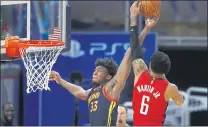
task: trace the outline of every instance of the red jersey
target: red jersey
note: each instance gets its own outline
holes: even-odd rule
[[[168,105],[168,101],[165,100],[164,94],[166,89],[168,85],[168,80],[164,79],[158,79],[153,78],[149,75],[148,71],[144,72],[140,75],[140,76],[134,87],[133,94],[133,99],[132,104],[134,113],[133,118],[134,122],[134,126],[162,126],[165,119],[165,113]]]

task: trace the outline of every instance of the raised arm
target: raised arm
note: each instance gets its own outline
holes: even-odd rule
[[[147,66],[143,60],[144,59],[139,58],[135,60],[132,62],[132,64],[135,77],[134,80],[134,86],[137,81],[141,73],[148,70]]]
[[[143,42],[148,32],[150,32],[152,27],[157,24],[158,20],[159,20],[159,16],[157,17],[152,18],[154,19],[146,18],[145,19],[145,26],[143,30],[139,36],[138,40],[140,45],[142,45]]]
[[[87,90],[85,90],[81,87],[74,84],[68,82],[61,78],[61,77],[58,72],[52,71],[50,75],[50,79],[49,77],[50,80],[54,80],[63,87],[68,90],[71,94],[80,99],[85,100],[86,100],[89,93],[91,89]]]
[[[132,64],[135,77],[134,80],[134,84],[135,84],[139,77],[141,73],[147,70],[148,69],[146,64],[145,63],[142,59],[142,55],[140,55],[144,53],[143,52],[141,45],[143,42],[146,36],[151,29],[158,21],[159,17],[155,17],[151,20],[147,18],[145,21],[145,26],[142,32],[140,33],[139,37],[138,41],[139,39],[139,44],[134,42],[133,40],[134,45],[133,43],[132,46],[133,44],[132,51],[132,57],[133,61]],[[136,24],[132,24],[131,26],[132,32],[134,31],[138,31]],[[136,38],[137,35],[132,34],[132,38]]]
[[[136,35],[132,35],[132,31],[131,33],[130,31],[131,35],[130,48],[127,49],[119,67],[116,74],[111,81],[108,82],[105,87],[106,92],[113,100],[117,100],[119,98],[120,94],[124,87],[126,83],[126,81],[129,75],[131,69],[132,57],[132,47],[134,47],[132,44],[132,42],[134,42],[133,44],[135,45],[137,42],[137,36],[133,38],[131,37]],[[131,23],[132,24],[136,24],[136,18],[139,13],[139,9],[138,2],[134,2],[130,9],[131,13],[130,17]],[[131,29],[129,30],[131,31]]]
[[[132,60],[131,57],[131,49],[129,48],[128,47],[127,51],[126,51],[124,56],[119,67],[118,68],[116,75],[105,85],[105,90],[107,95],[113,100],[118,100],[119,97],[121,92],[123,89],[126,83],[126,80],[129,75],[131,67]]]

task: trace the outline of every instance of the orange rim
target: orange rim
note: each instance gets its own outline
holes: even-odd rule
[[[20,40],[17,38],[13,38],[11,39],[6,39],[5,42],[6,40],[5,45],[5,47],[10,48],[21,48],[36,47],[51,47],[64,46],[65,44],[65,43],[60,41],[44,40]]]
[[[5,44],[4,48],[6,48],[6,53],[8,57],[21,57],[21,55],[19,51],[20,47],[23,50],[25,50],[30,47],[57,47],[64,46],[65,44],[65,43],[60,41],[44,40],[20,40],[18,36],[9,36],[5,38]]]
[[[32,46],[33,47],[53,47],[62,46],[66,43],[60,41],[56,41],[46,40],[19,40],[19,42],[17,44],[19,48],[27,48]]]

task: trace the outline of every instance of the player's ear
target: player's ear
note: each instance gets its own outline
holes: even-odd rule
[[[113,79],[112,78],[112,76],[111,75],[107,75],[106,79],[109,80]]]

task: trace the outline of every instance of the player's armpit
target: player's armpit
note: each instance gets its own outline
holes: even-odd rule
[[[147,66],[143,60],[139,58],[139,59],[134,60],[132,63],[134,73],[135,77],[135,81],[137,81],[141,73],[148,70]]]
[[[175,103],[176,105],[181,106],[184,104],[184,99],[183,95],[179,92],[178,87],[174,84],[169,84],[170,89],[169,90],[170,96]]]
[[[113,101],[117,101],[119,99],[120,93],[123,89],[123,87],[120,87],[119,82],[114,78],[112,79],[105,85],[104,90],[105,88],[105,93],[108,99],[109,99]]]
[[[75,96],[80,99],[82,100],[86,100],[90,91],[92,90],[90,89],[86,90],[82,89],[81,88],[79,92],[78,90],[76,94],[75,92]]]
[[[93,88],[86,90],[85,92],[86,100],[89,94],[92,89]]]

